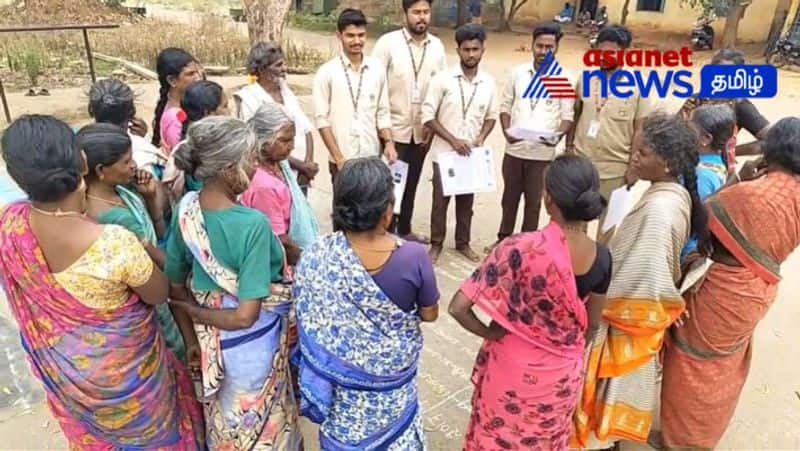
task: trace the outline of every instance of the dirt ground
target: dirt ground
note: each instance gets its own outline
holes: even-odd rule
[[[797,301],[800,279],[788,277],[782,282],[779,298],[756,331],[751,371],[735,416],[720,445],[720,449],[800,449],[800,365],[794,364],[797,354],[795,346],[800,340],[800,306]],[[460,450],[469,414],[472,389],[470,375],[479,340],[462,330],[446,313],[446,305],[461,283],[475,267],[452,250],[452,216],[445,252],[436,270],[441,293],[442,315],[436,323],[424,325],[425,345],[418,379],[429,446],[431,450]],[[65,449],[65,441],[42,403],[25,413],[19,406],[0,410],[0,449]],[[85,87],[54,92],[50,98],[29,98],[13,93],[9,98],[14,115],[30,112],[51,113],[64,116],[74,121],[85,108]],[[514,50],[529,42],[528,36],[512,34],[490,34],[487,53],[481,66],[503,84],[507,69],[530,59],[529,53]],[[478,251],[493,241],[499,224],[501,190],[476,197],[472,247]],[[796,74],[781,71],[778,98],[754,102],[771,121],[796,113],[800,83]],[[431,170],[428,162],[418,193],[414,221],[415,230],[428,233],[430,224]],[[330,230],[329,210],[331,190],[327,171],[323,170],[310,193],[310,198],[325,230]],[[585,48],[586,39],[579,36],[566,36],[557,59],[568,69],[579,69],[579,56]],[[140,92],[138,109],[148,120],[155,103],[157,88],[156,84],[136,85]],[[291,30],[291,37],[326,49],[331,47],[330,37]],[[503,139],[500,131],[496,128],[486,143],[494,149],[497,165],[502,157]],[[451,30],[440,33],[448,50],[448,63],[457,63]],[[788,276],[800,270],[800,257],[796,253],[786,263],[782,272]],[[317,449],[315,429],[312,425],[303,424],[308,449]],[[316,159],[322,166],[326,159],[324,147],[316,136]],[[217,80],[229,88],[244,83],[244,78],[225,78]],[[292,85],[310,86],[311,76],[290,77]],[[667,99],[662,107],[675,111],[680,102]],[[626,444],[623,449],[650,449],[645,446]],[[1,303],[0,314],[8,317],[7,306]],[[310,98],[303,95],[302,99],[309,112]],[[748,140],[743,133],[739,140]]]

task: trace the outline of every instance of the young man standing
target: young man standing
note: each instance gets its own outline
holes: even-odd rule
[[[431,16],[431,4],[433,0],[402,0],[405,16],[405,27],[385,34],[378,39],[372,53],[373,57],[381,62],[386,71],[392,124],[392,134],[395,141],[399,160],[406,162],[409,166],[400,214],[396,219],[396,233],[407,240],[428,244],[428,239],[421,235],[413,234],[411,226],[416,193],[421,173],[430,143],[431,134],[422,124],[420,112],[431,79],[446,68],[445,49],[440,39],[428,33]]]
[[[502,200],[502,218],[497,237],[499,242],[514,233],[520,199],[524,194],[525,206],[521,232],[537,231],[544,183],[544,172],[547,166],[555,157],[555,146],[572,126],[574,114],[574,99],[523,99],[522,97],[534,75],[544,62],[548,53],[557,54],[559,41],[563,35],[559,25],[551,22],[545,22],[535,27],[532,38],[533,61],[513,68],[503,93],[500,109],[500,122],[507,144],[502,166],[504,185]],[[522,140],[509,135],[507,131],[512,126],[556,134],[553,140],[535,142]]]
[[[391,123],[385,74],[380,62],[364,56],[363,51],[366,40],[366,18],[360,10],[344,9],[337,20],[338,37],[341,43],[341,54],[320,67],[315,76],[312,93],[315,110],[315,122],[329,154],[329,167],[333,183],[339,169],[347,159],[383,155],[391,162],[395,161],[397,156],[392,138]]]
[[[600,192],[607,200],[615,189],[635,183],[635,175],[628,168],[634,135],[642,120],[653,112],[653,105],[647,98],[643,98],[638,90],[633,90],[631,96],[623,98],[613,96],[601,97],[600,80],[594,76],[589,97],[580,99],[576,104],[576,124],[567,137],[567,150],[589,158],[598,169],[601,180]],[[597,39],[597,48],[602,51],[615,51],[629,48],[632,42],[632,36],[629,30],[621,26],[612,25],[599,31]],[[603,234],[602,227],[605,216],[605,212],[600,218],[598,229],[598,243],[607,244],[614,232],[613,228]],[[619,68],[615,65],[604,65],[602,69],[607,77]]]
[[[422,120],[435,134],[431,147],[434,162],[433,193],[431,217],[431,248],[429,252],[432,261],[436,263],[442,251],[447,227],[447,211],[450,199],[444,196],[438,158],[439,153],[454,150],[462,155],[469,155],[472,148],[483,146],[484,141],[494,127],[496,114],[494,103],[495,83],[492,77],[478,68],[483,55],[486,32],[482,25],[467,24],[457,30],[455,36],[460,64],[452,69],[438,75],[432,81],[422,108]],[[470,247],[471,224],[474,194],[456,195],[456,249],[470,261],[477,262],[481,259]]]

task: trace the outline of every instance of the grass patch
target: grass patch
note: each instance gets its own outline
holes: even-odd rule
[[[204,64],[210,66],[229,66],[233,73],[242,73],[250,47],[248,38],[230,18],[207,15],[194,24],[183,24],[151,19],[142,20],[135,23],[122,25],[118,30],[90,31],[90,40],[95,51],[127,60],[154,70],[158,53],[165,47],[181,47],[190,52]],[[9,91],[26,90],[31,87],[40,86],[49,89],[72,86],[85,86],[90,75],[80,32],[54,32],[49,33],[20,33],[0,35],[0,76]],[[288,66],[294,73],[307,73],[312,72],[331,57],[327,53],[286,40],[283,45]],[[108,76],[122,68],[115,64],[95,60],[95,66],[98,76]],[[140,80],[134,74],[125,74],[129,81]]]
[[[336,14],[323,15],[311,14],[303,12],[289,12],[288,25],[294,28],[317,32],[336,32],[337,28],[336,24],[337,18]],[[393,23],[391,15],[385,15],[373,22],[367,24],[367,31],[369,36],[376,37],[393,30],[399,29],[400,25]]]

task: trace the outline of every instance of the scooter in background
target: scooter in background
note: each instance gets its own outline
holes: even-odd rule
[[[711,24],[717,19],[712,15],[703,15],[696,22],[691,34],[691,41],[692,45],[695,50],[713,49],[715,32]]]
[[[797,66],[800,66],[800,41],[796,38],[792,39],[788,36],[784,36],[779,39],[767,57],[767,63],[779,68],[789,64]]]

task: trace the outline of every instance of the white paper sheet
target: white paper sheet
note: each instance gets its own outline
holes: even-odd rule
[[[496,182],[493,153],[491,149],[487,147],[472,148],[470,156],[463,156],[454,151],[444,152],[438,155],[438,163],[441,175],[444,196],[490,192],[496,190]]]
[[[401,210],[401,206],[407,180],[408,168],[408,164],[402,161],[398,160],[388,165],[391,171],[394,183],[394,193],[395,197],[394,212],[395,215],[399,215]]]
[[[511,127],[505,131],[511,136],[520,139],[533,142],[541,142],[541,139],[549,140],[554,139],[558,136],[558,133],[548,132],[542,131],[538,131],[521,127]]]
[[[632,192],[625,186],[624,186],[617,189],[612,192],[609,200],[606,217],[601,229],[603,233],[605,233],[620,224],[623,219],[627,214],[633,205],[633,199]]]

